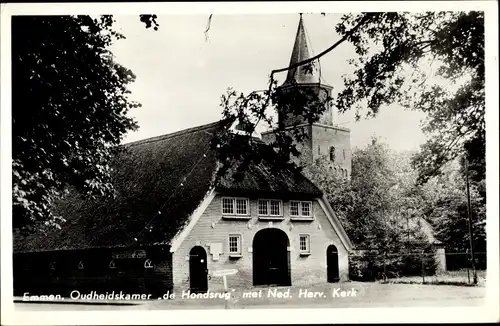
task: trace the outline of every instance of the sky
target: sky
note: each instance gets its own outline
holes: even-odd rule
[[[139,125],[138,131],[128,133],[122,142],[129,142],[169,133],[219,120],[221,116],[220,97],[230,87],[245,93],[266,88],[269,74],[272,69],[287,67],[289,62],[299,19],[299,14],[235,15],[216,15],[211,18],[210,31],[205,35],[209,15],[168,15],[158,16],[159,30],[147,29],[140,21],[138,15],[116,16],[115,28],[125,35],[126,39],[115,42],[111,49],[117,61],[134,72],[137,80],[130,86],[131,94],[130,99],[140,102],[142,107],[129,111],[129,115],[135,118]],[[361,148],[370,143],[373,136],[379,137],[395,150],[416,150],[426,139],[421,131],[420,122],[425,116],[420,112],[405,110],[395,104],[382,109],[376,118],[354,121],[354,111],[342,115],[334,114],[334,123],[351,129],[351,146]],[[333,27],[340,19],[340,14],[304,14],[303,18],[312,54],[320,53],[339,39]],[[336,90],[342,89],[342,75],[351,73],[352,69],[346,61],[355,57],[352,46],[345,42],[320,59],[322,78]],[[280,82],[284,80],[286,72],[276,76]]]

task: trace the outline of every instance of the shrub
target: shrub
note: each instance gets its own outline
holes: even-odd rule
[[[391,253],[384,255],[367,251],[360,254],[349,256],[349,274],[351,280],[364,281],[373,281],[379,279],[395,278],[403,276],[415,276],[424,274],[425,276],[434,275],[436,271],[437,264],[432,253],[417,254],[413,253]]]

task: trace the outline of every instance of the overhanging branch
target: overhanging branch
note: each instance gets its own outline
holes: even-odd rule
[[[340,39],[331,46],[322,52],[310,58],[281,69],[276,69],[271,71],[271,78],[276,73],[287,71],[309,63],[321,57],[330,52],[338,46],[349,38],[352,34],[358,30],[360,26],[368,20],[369,15],[365,14],[365,16],[349,31]]]

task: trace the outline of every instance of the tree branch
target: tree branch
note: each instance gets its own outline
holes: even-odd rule
[[[204,33],[205,35],[205,41],[208,41],[208,33],[210,29],[211,25],[211,21],[212,17],[213,14],[210,14],[208,19],[206,29]]]
[[[284,68],[272,70],[271,73],[271,80],[275,73],[287,71],[309,63],[321,57],[330,52],[338,46],[349,38],[352,34],[358,30],[360,26],[368,20],[369,16],[365,15],[358,23],[356,26],[355,26],[348,32],[339,40],[331,46],[322,52],[310,58],[289,66]]]
[[[358,23],[339,40],[331,46],[322,52],[310,58],[289,66],[284,68],[272,70],[270,76],[269,84],[267,92],[267,97],[264,105],[263,106],[264,108],[268,106],[270,101],[271,97],[272,86],[274,82],[274,74],[277,73],[290,70],[314,61],[319,58],[330,52],[338,46],[349,38],[352,34],[358,30],[360,26],[368,20],[369,16],[365,15]],[[253,131],[255,131],[257,125],[261,120],[263,116],[260,116],[257,123],[253,127]],[[210,24],[210,19],[212,15],[210,15],[209,20]],[[257,93],[255,91],[251,93]],[[257,92],[262,92],[261,90]]]

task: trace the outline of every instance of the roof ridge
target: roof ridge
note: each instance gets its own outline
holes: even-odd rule
[[[205,130],[215,126],[221,122],[217,121],[207,124],[193,127],[181,130],[171,133],[161,135],[148,138],[127,143],[122,144],[122,146],[132,146],[144,144],[167,139],[187,134]]]

